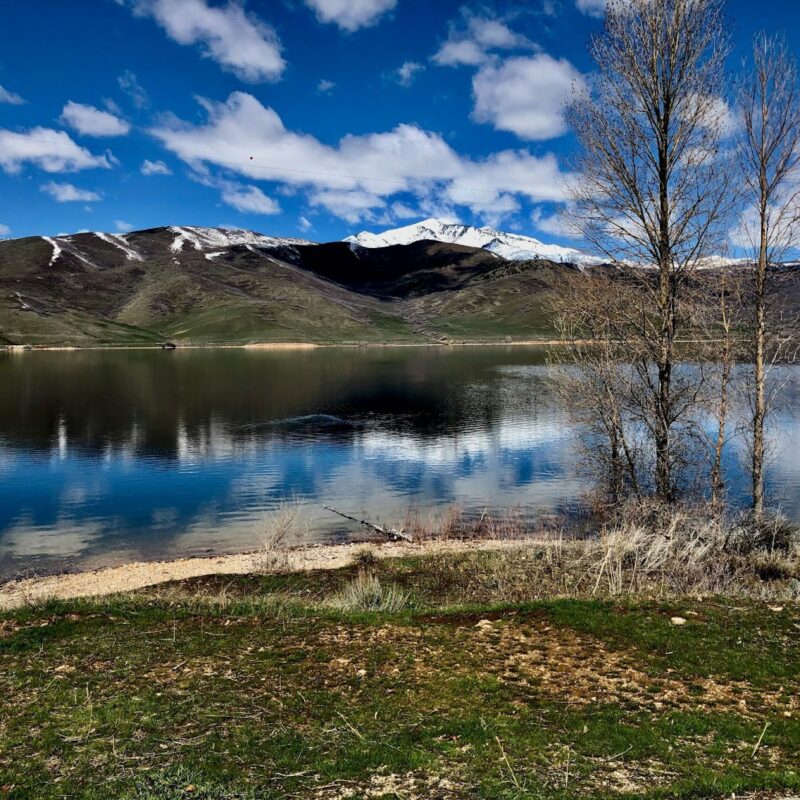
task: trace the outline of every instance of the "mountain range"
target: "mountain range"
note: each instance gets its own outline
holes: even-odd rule
[[[365,232],[346,238],[346,242],[366,248],[380,248],[395,245],[404,245],[427,240],[459,245],[487,250],[506,260],[517,261],[544,259],[559,263],[582,264],[599,263],[599,259],[575,249],[544,243],[534,238],[495,230],[487,227],[478,228],[436,219],[428,219],[415,224],[377,234]]]
[[[0,240],[0,345],[65,346],[261,343],[300,342],[323,343],[386,343],[531,340],[552,337],[553,326],[547,312],[549,298],[562,287],[568,274],[580,274],[599,261],[579,251],[543,243],[533,238],[427,219],[418,224],[378,234],[362,233],[341,241],[320,244],[301,239],[274,237],[251,231],[183,226],[162,227],[123,234],[81,232],[76,234]]]
[[[119,234],[94,232],[0,240],[0,345],[77,346],[174,343],[197,344],[267,342],[400,342],[520,339],[547,336],[551,330],[542,304],[564,270],[573,270],[582,253],[513,234],[428,220],[418,224],[379,235],[363,233],[341,242],[316,243],[300,239],[274,237],[251,231],[175,226]]]

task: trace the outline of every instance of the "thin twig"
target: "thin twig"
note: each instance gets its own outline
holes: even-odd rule
[[[763,730],[753,750],[751,758],[754,758],[761,745],[765,735],[770,725],[769,720],[765,725]]]

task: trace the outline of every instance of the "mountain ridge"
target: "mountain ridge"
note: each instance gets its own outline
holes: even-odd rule
[[[556,262],[586,265],[600,263],[600,259],[576,249],[542,242],[535,238],[496,230],[492,228],[470,226],[435,218],[430,218],[420,222],[376,234],[366,231],[347,237],[343,240],[350,244],[371,249],[426,240],[474,247],[486,250],[510,261],[521,261],[542,258]]]
[[[485,249],[426,240],[371,249],[340,242],[317,244],[301,239],[268,236],[252,231],[184,226],[170,226],[120,234],[90,232],[0,240],[0,344],[44,346],[180,343],[207,344],[304,341],[326,343],[489,341],[545,335],[551,328],[543,313],[542,297],[558,282],[559,271],[569,267],[542,262],[510,262]]]

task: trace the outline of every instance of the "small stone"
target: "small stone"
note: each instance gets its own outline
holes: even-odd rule
[[[676,626],[682,626],[686,624],[687,620],[684,617],[676,616],[671,618],[671,623]]]

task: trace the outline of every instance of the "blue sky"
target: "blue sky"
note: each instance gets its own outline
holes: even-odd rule
[[[574,142],[560,115],[563,101],[572,84],[592,71],[585,43],[600,24],[602,0],[538,0],[464,3],[447,0],[75,0],[28,0],[5,4],[0,39],[0,237],[95,230],[121,231],[171,224],[245,227],[280,235],[331,241],[361,229],[380,230],[435,215],[519,231],[549,241],[568,243],[553,214],[560,208]],[[800,15],[793,0],[730,0],[729,11],[735,46],[734,67],[756,29],[785,32],[792,49],[800,49]]]

